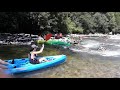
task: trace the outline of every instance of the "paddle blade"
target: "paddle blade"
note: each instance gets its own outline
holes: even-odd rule
[[[46,41],[50,39],[52,35],[53,34],[47,34],[44,38]]]

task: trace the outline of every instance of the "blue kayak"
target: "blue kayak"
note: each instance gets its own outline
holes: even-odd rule
[[[16,59],[14,59],[14,63],[13,65],[13,60],[4,60],[9,63],[7,66],[8,68],[5,72],[5,73],[10,74],[21,73],[28,72],[41,69],[51,67],[62,63],[66,61],[67,59],[66,55],[57,55],[55,56],[47,56],[43,57],[46,58],[46,59],[51,61],[47,62],[43,62],[38,64],[32,64],[30,63],[28,58]]]

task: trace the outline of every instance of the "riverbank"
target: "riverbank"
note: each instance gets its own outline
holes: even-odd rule
[[[71,51],[70,50],[55,46],[45,46],[44,52],[41,54],[45,56],[50,55],[56,55],[63,54],[67,55],[67,62],[63,63],[63,64],[53,67],[45,69],[32,72],[21,74],[15,76],[17,79],[17,77],[22,78],[120,78],[120,73],[119,68],[120,70],[120,65],[119,61],[103,60],[97,60],[94,58],[90,57],[89,60],[87,57],[86,59],[81,57],[79,53],[75,53]],[[0,47],[0,58],[5,59],[15,58],[20,57],[26,57],[28,52],[29,52],[30,47],[26,46],[2,46],[4,47]]]

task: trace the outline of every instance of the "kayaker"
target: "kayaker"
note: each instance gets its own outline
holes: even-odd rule
[[[59,37],[62,38],[63,37],[62,33],[59,33]]]
[[[34,48],[32,45],[32,50],[31,48],[29,55],[28,53],[29,60],[30,58],[30,63],[34,64],[38,64],[42,62],[43,61],[47,61],[45,62],[49,61],[43,57],[39,58],[37,58],[37,54],[42,53],[44,48],[44,44],[42,44],[42,46],[40,50],[38,51],[35,50],[39,47],[34,45]]]

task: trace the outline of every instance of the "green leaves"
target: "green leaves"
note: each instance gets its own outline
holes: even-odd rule
[[[120,13],[118,12],[0,12],[0,32],[7,32],[22,33],[20,32],[26,33],[35,34],[42,33],[40,34],[47,32],[55,33],[59,33],[60,32],[64,34],[71,33],[86,33],[84,34],[93,33],[97,33],[95,32],[102,33],[108,33],[112,31],[113,32],[120,32]],[[28,30],[30,31],[25,31]]]

